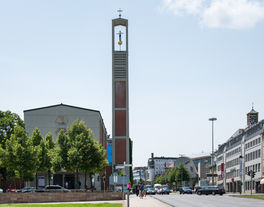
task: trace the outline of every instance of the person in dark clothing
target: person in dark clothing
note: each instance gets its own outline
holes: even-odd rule
[[[140,198],[143,198],[144,185],[142,184],[139,185],[140,194]]]
[[[140,186],[136,185],[136,194],[138,197],[139,193],[139,187]]]

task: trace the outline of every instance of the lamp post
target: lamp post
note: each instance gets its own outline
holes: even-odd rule
[[[209,118],[209,121],[213,122],[212,123],[212,152],[211,159],[212,173],[212,185],[214,185],[214,121],[218,120],[217,119],[217,118],[212,117],[214,118]]]
[[[242,174],[243,170],[242,172],[242,166],[243,158],[242,154],[241,154],[239,158],[240,160],[240,177],[241,181],[240,186],[240,195],[242,193],[243,179],[243,172]],[[242,148],[241,147],[241,151],[242,153]]]

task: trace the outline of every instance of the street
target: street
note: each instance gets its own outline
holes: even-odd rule
[[[234,197],[226,195],[221,196],[219,195],[214,196],[212,195],[207,195],[209,196],[204,195],[200,196],[195,194],[190,195],[190,194],[181,195],[171,193],[173,194],[167,195],[157,195],[151,196],[172,206],[177,207],[232,207],[263,207],[264,205],[264,200],[255,199],[239,198]]]

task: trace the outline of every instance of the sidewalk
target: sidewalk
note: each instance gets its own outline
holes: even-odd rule
[[[145,197],[142,199],[141,199],[135,195],[130,195],[130,206],[128,207],[170,207],[170,206],[157,200],[158,199],[155,199],[149,196]],[[124,207],[127,207],[127,200],[125,200],[125,202]]]

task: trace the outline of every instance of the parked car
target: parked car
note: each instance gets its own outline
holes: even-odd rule
[[[146,191],[146,195],[147,194],[155,195],[156,193],[155,189],[151,187],[148,188],[144,191]]]
[[[198,190],[202,188],[202,186],[195,186],[194,189],[196,194],[198,191]]]
[[[0,188],[0,193],[3,193],[3,189]]]
[[[159,194],[163,194],[161,195],[165,194],[168,194],[169,195],[171,191],[170,190],[168,187],[163,187],[159,188],[160,189],[156,192]]]
[[[218,194],[223,195],[223,193],[221,189],[216,186],[203,186],[205,187],[200,187],[202,188],[198,189],[197,194],[200,195],[204,194],[207,195],[211,194],[214,195]]]
[[[179,191],[180,191],[180,194],[192,194],[192,189],[188,187],[181,187]]]
[[[225,190],[223,186],[218,186],[218,191],[222,193],[223,194],[225,194]]]
[[[157,187],[154,187],[154,189],[156,192],[157,194],[158,192],[162,187],[160,186],[155,186]]]
[[[8,187],[7,192],[14,193],[18,192],[18,190],[13,188],[9,188]]]
[[[36,188],[34,187],[26,187],[22,188],[23,189],[16,191],[19,192],[25,193],[30,192],[35,192],[36,190]]]
[[[49,185],[45,186],[45,187],[44,191],[47,192],[71,192],[71,190],[65,188],[59,185]]]

